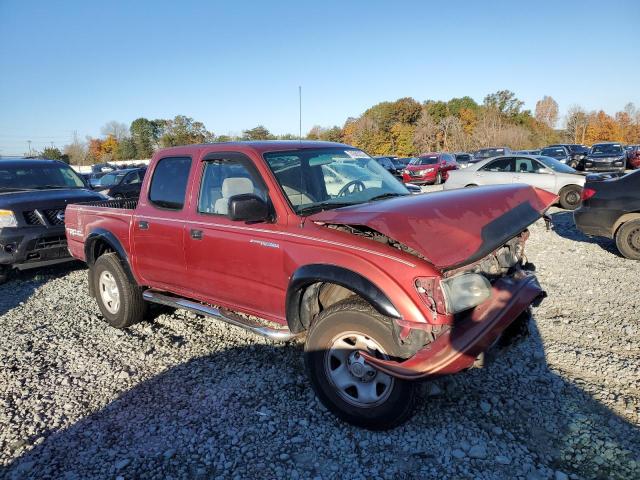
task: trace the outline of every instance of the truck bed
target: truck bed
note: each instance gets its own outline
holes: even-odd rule
[[[97,234],[104,232],[114,236],[127,252],[130,252],[130,228],[134,212],[138,202],[137,199],[115,199],[110,200],[86,202],[67,206],[65,213],[65,230],[69,251],[74,258],[85,261],[85,243],[90,233]]]

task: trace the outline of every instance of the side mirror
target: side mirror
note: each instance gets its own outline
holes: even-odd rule
[[[269,209],[266,202],[254,194],[240,194],[232,196],[229,200],[228,216],[231,220],[235,221],[258,222],[267,220],[269,216]]]

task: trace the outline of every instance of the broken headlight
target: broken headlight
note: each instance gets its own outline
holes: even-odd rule
[[[453,314],[475,307],[483,302],[491,296],[491,286],[487,278],[482,275],[475,273],[466,273],[442,281],[441,283],[446,303],[447,312]]]

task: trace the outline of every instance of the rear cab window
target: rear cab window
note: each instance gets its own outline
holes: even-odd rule
[[[188,180],[192,161],[190,157],[167,157],[159,160],[154,170],[150,185],[148,198],[151,204],[161,209],[174,210],[183,210]]]

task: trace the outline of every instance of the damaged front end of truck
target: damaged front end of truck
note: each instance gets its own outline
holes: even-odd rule
[[[364,359],[378,370],[396,378],[410,380],[425,379],[455,373],[477,364],[493,346],[525,333],[530,314],[530,306],[539,303],[546,295],[539,284],[525,255],[525,245],[529,235],[528,227],[544,216],[557,197],[549,192],[523,185],[506,185],[487,188],[468,189],[365,205],[324,212],[314,216],[312,220],[329,228],[369,238],[414,256],[431,265],[439,275],[415,277],[413,282],[428,323],[419,324],[404,318],[394,319],[398,327],[400,339],[410,337],[412,329],[429,331],[428,340],[407,359],[385,359],[365,351],[360,352]]]

